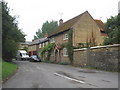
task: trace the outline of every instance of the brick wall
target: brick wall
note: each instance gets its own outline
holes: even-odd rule
[[[91,16],[87,13],[83,14],[85,15],[82,15],[81,19],[79,20],[78,21],[73,27],[73,45],[76,46],[80,43],[86,43],[88,41],[89,43],[92,39],[93,41],[93,36],[95,39],[96,45],[99,45],[103,43],[104,39],[105,36],[101,36],[100,28],[98,26]]]
[[[87,67],[97,68],[103,70],[112,70],[117,71],[118,67],[118,60],[119,56],[118,58],[120,51],[120,45],[109,45],[105,46],[102,46],[92,47],[88,49],[84,48],[85,49],[75,49],[74,52],[74,66]]]

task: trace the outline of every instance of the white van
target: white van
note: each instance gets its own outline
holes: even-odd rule
[[[18,50],[16,58],[18,60],[29,60],[30,57],[28,57],[30,56],[26,54],[28,53],[24,50]]]

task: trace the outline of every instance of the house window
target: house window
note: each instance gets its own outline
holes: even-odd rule
[[[48,42],[46,42],[46,47],[48,44]]]
[[[68,34],[64,34],[63,39],[63,40],[67,40],[68,38]]]
[[[44,42],[43,44],[43,48],[45,46]]]
[[[68,53],[67,48],[63,48],[63,56],[68,56]]]
[[[55,41],[54,37],[53,39],[52,37],[50,40],[51,43],[54,43]]]
[[[42,46],[43,45],[39,44],[39,48],[42,48]]]

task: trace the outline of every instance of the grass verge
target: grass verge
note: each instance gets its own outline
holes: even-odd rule
[[[2,81],[2,61],[0,59],[0,81]]]
[[[7,79],[9,77],[15,72],[16,72],[17,68],[17,65],[13,63],[8,62],[4,62],[3,60],[2,65],[2,79],[3,81]]]

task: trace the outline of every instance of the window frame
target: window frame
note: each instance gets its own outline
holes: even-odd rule
[[[68,40],[68,34],[67,33],[63,35],[63,40]]]
[[[39,44],[39,48],[42,48],[42,44]]]
[[[68,52],[67,48],[63,48],[63,56],[68,56]]]
[[[54,43],[55,41],[54,37],[53,39],[52,37],[50,40],[51,43]]]

